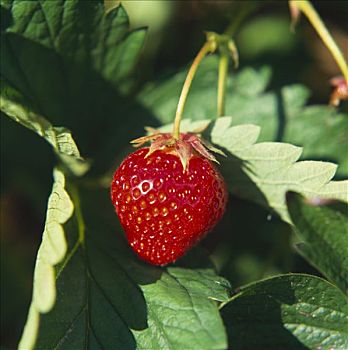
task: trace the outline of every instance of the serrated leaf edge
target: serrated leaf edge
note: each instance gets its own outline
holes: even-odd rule
[[[338,165],[329,162],[313,161],[298,161],[302,153],[302,148],[287,143],[271,142],[263,142],[257,143],[256,134],[260,128],[254,125],[248,125],[248,129],[253,130],[253,136],[249,141],[246,138],[242,148],[233,149],[230,144],[226,144],[226,139],[233,142],[234,132],[237,136],[236,130],[246,125],[231,126],[233,118],[228,116],[218,118],[215,123],[211,132],[212,142],[225,149],[246,163],[244,170],[266,198],[269,207],[279,214],[284,221],[291,223],[287,209],[285,199],[285,194],[289,189],[300,193],[306,197],[313,196],[338,199],[348,203],[348,180],[334,181],[331,180],[335,174]],[[262,190],[262,185],[269,186],[284,186],[282,202],[274,201],[270,190]],[[258,176],[257,171],[257,167],[251,161],[269,161],[270,165],[269,170],[263,174]],[[279,181],[267,180],[267,175],[281,171],[289,175],[293,177],[289,180],[280,178]],[[276,157],[273,155],[282,148],[290,150],[288,156]],[[312,174],[300,178],[300,172],[309,168],[308,164],[312,166]],[[277,159],[286,163],[284,164],[276,164]],[[264,156],[255,157],[253,154],[262,154],[263,151]],[[270,153],[270,147],[273,147],[273,153]],[[316,181],[307,181],[316,179]]]

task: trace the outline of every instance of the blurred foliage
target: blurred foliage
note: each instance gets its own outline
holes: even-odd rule
[[[158,124],[154,114],[131,98],[144,88],[149,81],[156,81],[155,86],[190,63],[204,39],[203,30],[223,31],[230,22],[236,20],[243,5],[241,1],[166,1],[159,3],[155,1],[122,1],[130,15],[131,27],[149,26],[147,41],[130,86],[124,88],[131,96],[123,96],[90,72],[73,72],[76,66],[68,64],[69,76],[74,87],[68,110],[49,102],[54,101],[60,76],[58,68],[50,63],[43,63],[34,59],[45,50],[41,47],[31,45],[32,72],[45,72],[42,76],[52,82],[49,90],[41,89],[38,93],[43,106],[54,106],[59,109],[48,114],[55,117],[51,121],[69,127],[76,135],[84,154],[92,156],[96,145],[78,122],[85,117],[92,123],[97,111],[93,109],[94,100],[85,101],[89,90],[97,88],[98,93],[94,97],[103,109],[97,112],[101,117],[94,125],[93,135],[98,135],[97,142],[105,147],[104,155],[94,167],[96,173],[100,173],[116,161],[114,153],[117,138],[122,139],[122,149],[118,152],[125,152],[127,140],[139,135],[143,123]],[[1,329],[3,349],[15,348],[24,324],[30,299],[32,286],[31,282],[36,252],[43,230],[47,199],[52,185],[51,176],[54,160],[52,152],[42,139],[8,119],[1,117]],[[271,66],[273,74],[265,93],[282,88],[287,84],[305,83],[311,90],[310,102],[324,103],[328,101],[330,90],[327,80],[338,73],[337,68],[330,57],[324,63],[319,59],[322,55],[322,45],[306,21],[302,20],[295,33],[290,33],[288,8],[286,2],[264,1],[247,2],[256,8],[236,32],[236,41],[240,51],[241,68],[251,66],[258,70],[265,66]],[[267,276],[288,271],[318,273],[301,258],[295,255],[291,247],[293,239],[290,227],[265,209],[232,197],[229,205],[228,214],[213,235],[207,237],[203,244],[212,252],[213,259],[222,274],[229,279],[234,287]],[[315,154],[305,151],[304,156],[331,159],[331,154],[337,153],[337,140],[332,140],[326,120],[334,123],[330,110],[316,119],[316,110],[312,108],[303,113],[307,125],[304,130],[293,125],[285,134],[285,140],[301,145],[305,142],[311,143]],[[348,1],[313,1],[314,5],[342,43],[347,42],[346,20],[348,12]],[[134,117],[133,122],[118,130],[117,135],[111,134],[114,116]],[[345,116],[338,114],[334,128],[341,129],[343,141],[347,139],[345,129],[339,126]],[[273,130],[278,127],[273,120],[264,120],[264,127]],[[2,29],[10,23],[6,13],[2,11]],[[332,151],[329,155],[323,140],[331,140]],[[80,74],[91,77],[89,81],[77,81]],[[18,45],[22,39],[14,37],[14,46]],[[116,80],[109,83],[118,88],[120,83]],[[347,164],[340,176],[347,176]],[[64,81],[59,90],[66,93]],[[212,99],[210,108],[214,109],[216,99]],[[347,110],[347,104],[342,104],[340,111]],[[165,93],[177,95],[171,88]],[[347,57],[347,46],[341,45]],[[6,66],[7,62],[2,62],[2,71]],[[103,95],[105,90],[110,91],[109,95]],[[111,8],[114,2],[108,4]]]

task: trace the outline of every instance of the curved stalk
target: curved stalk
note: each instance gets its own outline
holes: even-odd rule
[[[195,58],[190,68],[183,86],[179,100],[174,121],[173,134],[174,139],[179,139],[180,131],[180,124],[185,104],[189,91],[192,82],[198,67],[203,58],[209,53],[215,51],[216,46],[214,42],[207,41],[202,47]]]
[[[305,15],[312,25],[320,37],[321,39],[332,55],[340,69],[346,81],[348,81],[348,67],[344,57],[341,51],[332,37],[330,33],[318,14],[310,2],[306,0],[300,0],[302,1],[295,0],[291,0],[289,5],[293,5],[296,7]]]

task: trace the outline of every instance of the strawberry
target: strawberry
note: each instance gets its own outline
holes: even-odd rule
[[[218,151],[212,146],[193,134],[181,134],[177,141],[169,134],[156,134],[135,140],[134,143],[141,145],[149,140],[153,140],[151,147],[141,148],[128,156],[115,172],[111,187],[111,196],[116,212],[125,231],[129,243],[135,252],[144,260],[155,265],[164,265],[175,261],[183,255],[212,229],[221,218],[225,210],[228,195],[225,183],[220,173],[212,163],[215,159],[204,147]]]

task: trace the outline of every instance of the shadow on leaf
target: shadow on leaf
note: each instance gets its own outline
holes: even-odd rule
[[[93,159],[92,175],[97,175],[105,172],[114,161],[117,153],[127,146],[130,140],[143,134],[145,125],[157,126],[158,122],[151,113],[139,104],[132,98],[121,93],[122,83],[119,90],[106,81],[95,71],[91,68],[88,61],[74,62],[66,56],[62,56],[50,49],[13,33],[2,34],[2,57],[1,74],[6,83],[22,94],[21,103],[48,119],[53,125],[66,127],[72,131],[83,156]]]
[[[233,300],[222,309],[222,314],[228,334],[229,340],[232,349],[247,350],[257,349],[261,350],[278,349],[290,350],[295,349],[308,349],[301,342],[297,340],[293,334],[284,327],[281,306],[283,304],[290,305],[295,304],[296,300],[290,281],[287,286],[283,283],[278,289],[276,284],[272,285],[272,290],[262,290],[246,292],[244,296],[243,291],[237,298]]]

